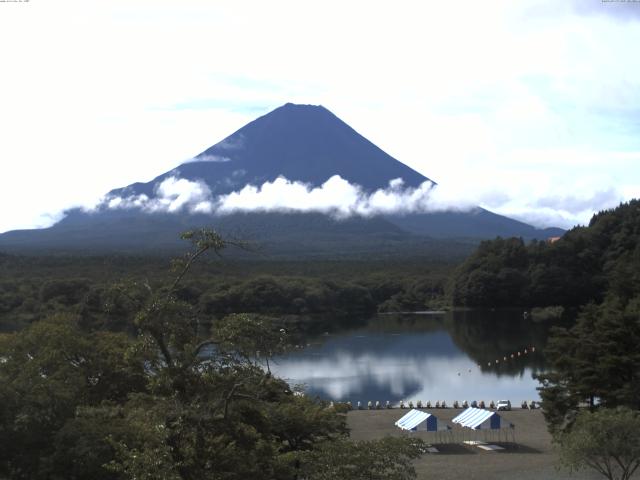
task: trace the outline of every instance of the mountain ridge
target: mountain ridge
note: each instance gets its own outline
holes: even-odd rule
[[[88,248],[141,250],[181,245],[177,239],[179,232],[195,226],[210,225],[226,233],[249,231],[258,236],[267,244],[279,243],[304,252],[304,245],[316,245],[321,237],[325,249],[340,248],[354,250],[357,244],[367,251],[375,251],[376,244],[383,248],[402,248],[402,242],[419,246],[424,239],[483,239],[498,236],[518,236],[528,239],[562,235],[562,229],[537,229],[524,223],[476,207],[466,211],[444,211],[425,213],[392,213],[334,219],[317,211],[289,213],[284,211],[228,213],[224,215],[189,209],[178,202],[174,212],[167,207],[168,203],[157,203],[166,180],[177,179],[192,182],[202,190],[194,201],[209,200],[238,191],[247,185],[259,186],[282,177],[310,187],[320,187],[330,178],[338,175],[365,194],[390,188],[390,182],[400,178],[404,188],[415,189],[435,182],[392,157],[322,106],[298,105],[289,103],[259,117],[199,154],[193,159],[146,182],[139,182],[110,191],[96,211],[70,210],[62,220],[48,229],[6,232],[0,236],[0,250],[49,248],[68,249]],[[161,211],[149,212],[139,205],[155,200]]]
[[[435,182],[400,162],[369,141],[323,106],[292,104],[288,103],[252,121],[188,161],[146,183],[138,182],[122,188],[112,190],[108,195],[153,195],[153,186],[165,179],[175,175],[190,180],[202,179],[210,188],[213,194],[217,195],[229,193],[239,186],[248,184],[259,185],[280,177],[317,187],[336,174],[369,192],[387,187],[389,181],[395,178],[402,178],[406,186],[417,187],[425,181]],[[287,148],[282,147],[285,139]]]

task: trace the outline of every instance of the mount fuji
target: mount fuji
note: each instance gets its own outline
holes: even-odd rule
[[[172,250],[179,246],[178,233],[195,226],[210,226],[224,233],[253,240],[263,245],[266,252],[288,251],[294,254],[313,255],[339,251],[360,253],[423,249],[436,251],[444,244],[443,239],[458,239],[464,244],[498,236],[515,236],[540,239],[563,234],[563,229],[540,229],[478,207],[461,210],[438,209],[431,206],[431,195],[437,187],[435,182],[390,156],[322,106],[286,104],[253,121],[190,160],[146,183],[136,183],[108,192],[99,206],[92,210],[72,209],[58,223],[45,229],[11,231],[0,235],[0,251],[104,251],[137,252],[153,250]]]

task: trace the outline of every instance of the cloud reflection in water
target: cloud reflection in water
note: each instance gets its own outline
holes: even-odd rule
[[[441,330],[433,332],[377,333],[363,335],[360,331],[325,337],[325,342],[312,344],[302,351],[298,351],[278,360],[273,372],[293,384],[305,384],[309,394],[329,399],[365,403],[370,400],[397,402],[401,400],[427,401],[446,400],[449,404],[455,400],[494,400],[505,398],[518,403],[522,400],[538,399],[537,382],[531,378],[531,369],[525,367],[520,374],[512,376],[481,371],[477,364],[455,345],[447,332]]]

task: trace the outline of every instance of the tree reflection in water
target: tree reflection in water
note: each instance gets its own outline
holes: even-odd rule
[[[333,329],[326,323],[327,332],[302,339],[305,347],[277,360],[274,372],[294,384],[305,384],[309,394],[335,400],[354,402],[416,400],[445,400],[450,404],[455,400],[494,400],[506,398],[518,403],[522,400],[538,399],[537,383],[530,375],[544,367],[542,351],[546,343],[548,326],[534,323],[523,319],[522,311],[476,311],[451,311],[445,314],[381,315],[364,322],[351,322],[352,326]]]

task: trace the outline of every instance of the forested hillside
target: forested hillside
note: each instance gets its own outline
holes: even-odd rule
[[[342,322],[345,317],[366,317],[378,311],[424,310],[430,308],[441,308],[445,301],[445,286],[454,264],[424,260],[391,262],[383,260],[359,261],[254,261],[220,258],[217,262],[205,261],[197,265],[176,291],[177,297],[208,318],[220,318],[229,313],[236,312],[299,316],[322,315],[333,317],[335,322]],[[131,328],[131,316],[133,305],[117,293],[117,286],[124,287],[128,281],[157,287],[168,280],[166,258],[122,256],[18,256],[0,255],[0,331],[18,330],[55,313],[70,313],[78,315],[84,328],[122,331]]]
[[[640,200],[633,200],[614,209],[601,212],[594,216],[587,227],[575,227],[557,241],[533,241],[527,245],[522,239],[498,239],[482,242],[477,250],[456,270],[451,283],[452,304],[459,306],[478,307],[523,306],[529,307],[559,305],[566,306],[578,306],[593,302],[599,303],[609,296],[614,296],[626,303],[640,292]]]

